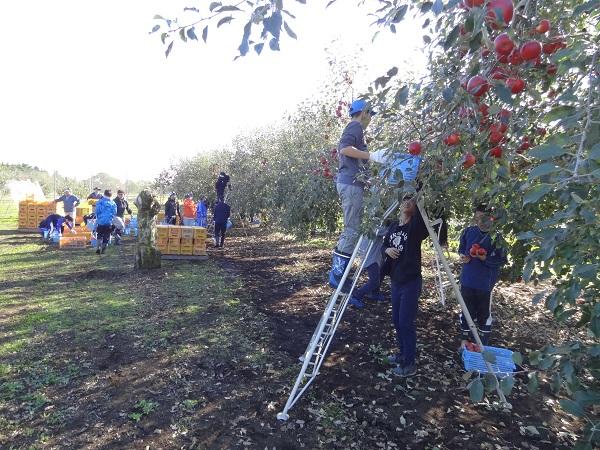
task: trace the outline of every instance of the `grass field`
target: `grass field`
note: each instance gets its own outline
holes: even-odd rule
[[[190,355],[209,359],[214,364],[238,357],[250,362],[261,359],[261,336],[254,335],[253,319],[245,319],[248,326],[239,327],[242,317],[261,319],[256,314],[248,313],[246,306],[240,304],[235,280],[227,279],[212,261],[204,261],[198,264],[167,262],[159,272],[133,272],[133,241],[126,241],[124,246],[109,248],[106,255],[99,257],[90,248],[83,250],[62,250],[44,243],[34,234],[16,232],[16,207],[1,205],[0,235],[0,278],[2,285],[0,292],[0,448],[39,448],[48,446],[79,445],[68,442],[74,420],[89,420],[73,407],[83,399],[70,396],[89,383],[97,383],[97,373],[116,366],[123,371],[134,365],[144,366],[158,357],[170,359],[173,366]],[[164,406],[157,400],[147,400],[148,393],[138,392],[133,384],[117,391],[126,398],[111,404],[114,415],[124,414],[124,424],[135,423]],[[180,400],[193,411],[201,398],[187,397]],[[146,377],[158,376],[149,368]]]

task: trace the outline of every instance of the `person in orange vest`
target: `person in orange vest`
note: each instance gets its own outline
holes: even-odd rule
[[[194,226],[196,222],[196,205],[193,200],[193,196],[191,192],[185,195],[183,203],[183,226]]]

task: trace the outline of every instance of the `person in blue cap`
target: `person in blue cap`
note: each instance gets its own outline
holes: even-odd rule
[[[329,283],[332,288],[337,288],[349,261],[360,234],[360,226],[363,207],[363,199],[365,184],[359,175],[367,173],[368,162],[372,154],[368,152],[364,137],[364,132],[375,113],[365,100],[360,99],[352,102],[349,109],[350,121],[345,128],[342,134],[337,147],[339,158],[336,186],[341,202],[343,213],[343,223],[344,227],[333,253],[331,270],[329,274]]]

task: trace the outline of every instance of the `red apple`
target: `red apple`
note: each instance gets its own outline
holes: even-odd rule
[[[512,0],[490,0],[487,5],[487,10],[486,19],[489,24],[495,29],[507,26],[512,19],[513,15],[513,4]],[[500,13],[500,21],[496,14],[497,9]]]
[[[468,152],[464,154],[462,166],[466,169],[471,167],[475,164],[476,160],[475,156],[472,153]]]
[[[479,248],[477,251],[477,255],[479,256],[483,256],[487,255],[487,250],[486,252],[485,248]]]
[[[460,141],[460,135],[456,133],[452,133],[444,139],[444,143],[449,146],[453,146],[458,144]]]
[[[472,95],[476,97],[480,97],[484,95],[489,89],[489,84],[486,78],[479,75],[476,75],[469,79],[467,86],[467,92]]]
[[[422,147],[420,142],[416,141],[415,142],[411,142],[408,147],[408,150],[411,155],[419,155],[421,152]]]
[[[496,37],[494,41],[494,45],[496,53],[500,55],[509,55],[514,48],[514,44],[507,33],[502,33]]]
[[[484,117],[488,116],[489,106],[484,103],[480,103],[478,107],[479,111],[482,115]]]
[[[485,0],[464,0],[463,5],[468,8],[477,7],[481,7],[484,3]]]
[[[536,27],[535,29],[537,33],[543,34],[550,30],[550,21],[546,19],[544,19],[540,21],[540,22]]]
[[[537,59],[541,55],[542,49],[541,44],[537,41],[529,41],[522,45],[520,50],[520,54],[521,58],[525,61],[532,61]]]
[[[552,54],[558,50],[558,48],[556,44],[554,43],[544,43],[542,47],[543,53],[548,55],[551,54]]]
[[[513,94],[517,94],[521,92],[525,89],[525,83],[522,79],[516,78],[510,78],[506,80],[506,86],[510,89]]]
[[[516,49],[512,51],[512,52],[509,56],[508,60],[509,64],[514,65],[520,65],[523,61],[519,51]]]
[[[549,75],[555,75],[557,72],[557,66],[554,64],[549,64],[546,70]]]
[[[501,158],[502,156],[502,148],[499,146],[495,146],[497,147],[493,147],[490,151],[490,156],[494,157],[495,158]]]

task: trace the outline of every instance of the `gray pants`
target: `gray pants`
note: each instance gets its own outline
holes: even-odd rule
[[[353,254],[352,253],[360,235],[360,228],[363,209],[363,199],[364,191],[362,187],[353,185],[337,183],[336,187],[341,200],[341,204],[343,212],[343,216],[344,228],[339,238],[337,245],[338,251],[349,254]]]

